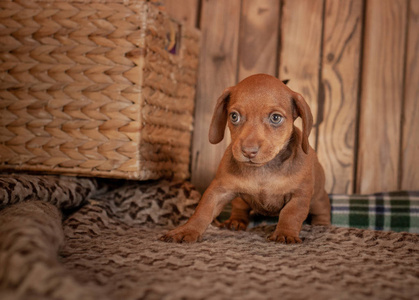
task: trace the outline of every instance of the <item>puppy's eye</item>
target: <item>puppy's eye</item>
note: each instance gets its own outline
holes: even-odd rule
[[[238,124],[240,121],[240,114],[237,112],[231,112],[230,115],[230,119],[233,124]]]
[[[271,123],[275,125],[279,125],[282,122],[283,118],[280,114],[276,113],[273,113],[271,114],[269,119]]]

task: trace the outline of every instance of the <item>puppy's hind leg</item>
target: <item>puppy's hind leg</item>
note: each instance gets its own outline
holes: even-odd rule
[[[232,200],[232,211],[229,219],[221,224],[220,228],[227,228],[233,230],[239,231],[240,230],[246,230],[247,227],[249,223],[249,219],[250,207],[244,200],[238,197]]]
[[[317,196],[313,198],[310,204],[310,209],[309,213],[311,217],[311,224],[314,225],[324,225],[326,226],[331,224],[331,213],[330,200],[326,191],[322,190]]]

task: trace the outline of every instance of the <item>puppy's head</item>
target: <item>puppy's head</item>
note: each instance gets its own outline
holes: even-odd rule
[[[234,86],[226,89],[218,99],[215,108],[209,132],[209,141],[214,144],[219,143],[223,138],[226,124],[228,124],[232,139],[232,148],[233,156],[237,161],[256,166],[261,166],[272,160],[282,149],[286,147],[293,132],[294,121],[297,117],[301,117],[303,122],[302,146],[303,152],[308,153],[309,147],[308,137],[312,128],[313,120],[310,109],[302,96],[288,88],[285,84],[276,78],[265,74],[259,74],[248,77]]]

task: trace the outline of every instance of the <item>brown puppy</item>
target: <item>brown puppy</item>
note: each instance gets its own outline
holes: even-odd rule
[[[313,123],[312,115],[309,107],[301,95],[292,91],[283,83],[274,77],[263,74],[249,76],[235,86],[226,89],[217,101],[209,132],[209,141],[214,144],[218,143],[223,139],[226,123],[230,129],[232,141],[222,159],[215,177],[201,199],[194,213],[187,223],[169,232],[159,239],[169,242],[194,242],[200,239],[207,227],[220,212],[226,203],[232,201],[232,213],[230,219],[225,222],[224,226],[232,229],[243,230],[247,227],[250,210],[270,216],[280,216],[275,231],[269,236],[269,240],[284,243],[300,243],[299,232],[310,211],[312,218],[312,224],[323,225],[330,225],[330,204],[328,196],[324,189],[325,175],[314,151],[310,146],[308,139]],[[302,132],[293,125],[296,117],[301,117],[303,122]]]

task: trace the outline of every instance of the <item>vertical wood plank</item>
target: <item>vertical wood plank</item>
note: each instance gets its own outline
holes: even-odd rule
[[[341,193],[352,194],[354,187],[354,178],[355,136],[358,92],[359,88],[360,55],[361,45],[363,0],[327,0],[325,6],[322,65],[322,83],[324,90],[324,116],[323,121],[318,128],[318,146],[317,151],[319,159],[325,170],[326,176],[326,192],[331,193]]]
[[[316,119],[318,106],[317,104],[319,88],[319,74],[322,28],[323,0],[284,0],[282,9],[281,30],[281,35],[279,77],[281,79],[290,79],[288,86],[295,91],[303,95],[310,107],[316,124]],[[316,131],[314,127],[309,138],[311,146],[315,147]]]
[[[192,182],[201,192],[205,189],[213,179],[220,160],[229,142],[229,133],[219,145],[211,145],[208,140],[208,132],[214,106],[217,99],[224,89],[237,83],[236,82],[238,44],[241,0],[217,1],[219,0],[208,0],[203,2],[201,14],[201,26],[202,42],[200,58],[200,66],[198,78],[196,112],[195,113],[195,125],[193,141],[192,160]]]
[[[419,0],[412,0],[410,3],[408,26],[407,56],[406,61],[405,86],[405,101],[404,112],[403,133],[402,156],[401,189],[408,190],[419,190],[419,161],[418,157],[419,151],[419,67]]]
[[[196,27],[197,23],[199,0],[181,0],[183,1],[175,0],[165,0],[164,4],[166,13],[172,17],[177,20],[182,22],[186,25],[192,27]]]
[[[359,146],[357,166],[357,193],[367,193],[396,190],[398,186],[398,168],[400,141],[400,129],[403,86],[403,70],[407,4],[407,0],[369,0],[366,6],[366,16],[364,46],[360,120],[359,127]]]
[[[238,76],[240,80],[257,73],[265,73],[275,76],[277,72],[277,51],[280,1],[276,0],[244,0],[243,2],[239,43],[239,71]]]

